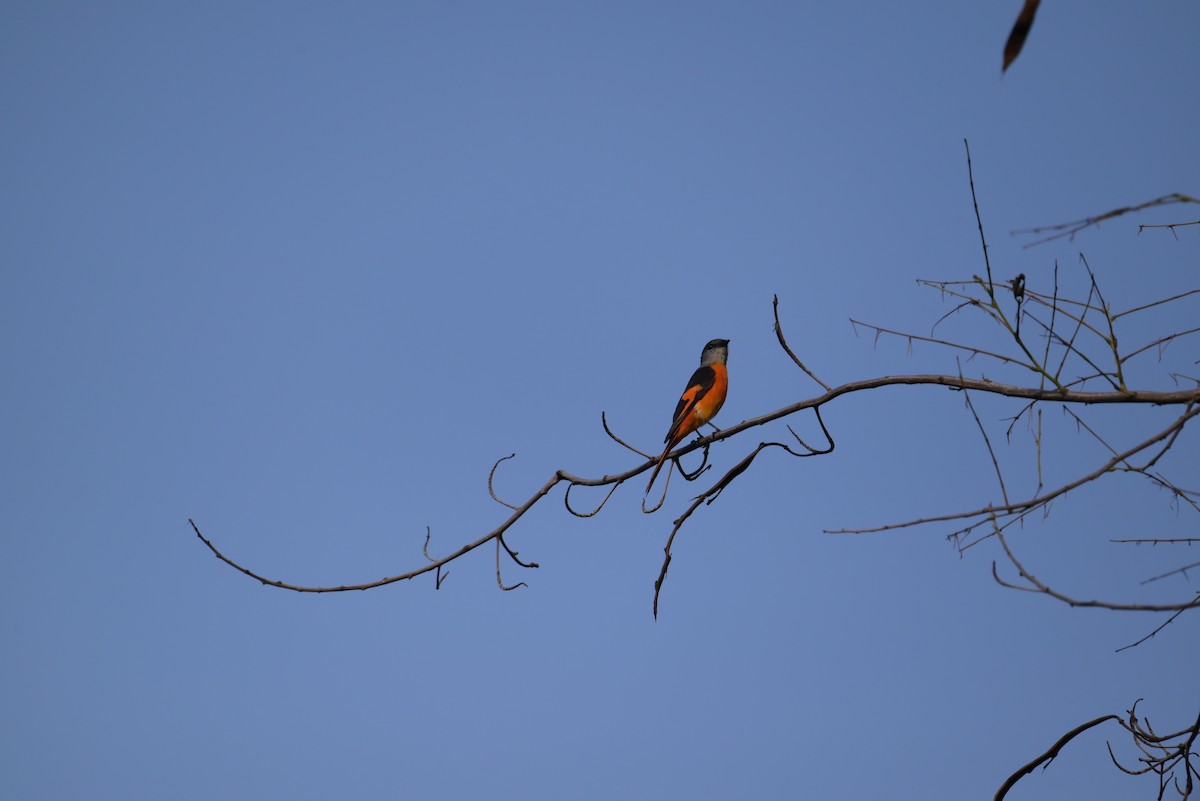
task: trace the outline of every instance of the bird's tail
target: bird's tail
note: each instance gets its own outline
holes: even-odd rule
[[[651,476],[646,488],[646,494],[648,494],[654,483],[665,461],[668,454],[675,444],[674,442],[669,442],[663,453],[660,457]]]

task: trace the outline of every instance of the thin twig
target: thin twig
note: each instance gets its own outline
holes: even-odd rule
[[[807,368],[791,349],[784,336],[780,320],[778,307],[779,303],[777,294],[773,296],[774,329],[779,343],[784,350],[797,366],[811,378],[823,387],[826,391],[830,391],[831,387],[819,378],[811,371]]]
[[[612,432],[607,422],[606,413],[602,410],[602,426],[607,435],[616,442],[632,452],[648,459],[654,458],[650,454],[643,452],[629,444]]]
[[[1064,237],[1068,237],[1073,240],[1076,234],[1090,227],[1095,226],[1106,220],[1154,207],[1179,203],[1196,203],[1200,201],[1180,193],[1172,193],[1137,205],[1123,207],[1093,216],[1055,225],[1015,230],[1012,235],[1029,234],[1035,236],[1048,232],[1056,232],[1050,235],[1027,244],[1023,247],[1028,248]]]
[[[1006,505],[1010,503],[1001,468],[987,433],[971,400],[969,391],[963,392],[965,402],[972,415],[985,444],[986,449],[990,457],[998,481],[1002,496]]]
[[[981,241],[987,275],[987,290],[989,295],[994,301],[994,286],[987,244],[977,200],[973,175],[973,170],[968,141],[964,137],[964,145],[966,152],[969,182],[973,205]]]
[[[1123,611],[1154,612],[1170,612],[1200,607],[1200,594],[1187,602],[1172,604],[1127,604],[1096,600],[1081,600],[1066,595],[1050,587],[1036,577],[1017,559],[1002,532],[997,530],[996,535],[1010,562],[1016,567],[1019,574],[1031,586],[1021,586],[1006,581],[1000,577],[995,562],[993,562],[993,578],[999,584],[1007,588],[1041,593],[1074,607],[1087,608],[1100,608]]]
[[[496,538],[496,578],[499,589],[503,591],[510,591],[518,588],[527,586],[526,582],[519,582],[514,585],[505,585],[502,579],[501,570],[500,550],[502,545],[507,549],[507,545],[504,544],[502,535]],[[510,549],[509,554],[514,554]]]
[[[1178,610],[1152,631],[1137,641],[1116,649],[1115,652],[1118,653],[1135,647],[1155,637],[1161,631],[1187,610],[1187,608]]]
[[[502,462],[515,458],[515,452],[497,460],[492,467],[488,477],[488,488],[491,498],[498,503],[511,509],[518,509],[516,506],[500,499],[495,492],[494,487],[494,478],[496,470]]]
[[[1042,506],[1055,499],[1105,474],[1134,455],[1176,434],[1193,418],[1200,412],[1200,405],[1189,409],[1169,426],[1148,439],[1115,456],[1096,469],[1067,484],[1061,486],[1046,495],[1042,495],[1023,501],[999,505],[990,505],[973,510],[935,516],[870,528],[827,530],[827,533],[851,533],[856,534],[873,533],[931,523],[991,516],[998,514],[1011,514]]]

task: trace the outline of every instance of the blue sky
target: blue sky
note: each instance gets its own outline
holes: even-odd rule
[[[821,533],[982,505],[998,497],[991,466],[960,395],[930,388],[890,388],[842,399],[825,412],[839,446],[832,456],[796,461],[768,453],[679,535],[658,621],[649,613],[664,540],[692,492],[676,479],[663,511],[643,516],[636,479],[588,521],[569,517],[557,492],[520,522],[509,541],[541,569],[504,575],[529,587],[499,592],[490,547],[455,563],[440,591],[430,578],[364,593],[301,595],[263,587],[215,561],[190,532],[189,516],[232,557],[272,577],[312,586],[368,581],[420,566],[426,525],[443,554],[495,527],[507,512],[487,496],[488,469],[504,454],[496,491],[519,502],[559,469],[595,477],[638,465],[600,429],[602,410],[621,437],[653,451],[706,340],[732,339],[725,426],[818,393],[774,345],[770,299],[777,294],[792,347],[829,384],[897,373],[956,372],[952,353],[854,333],[849,317],[924,334],[951,306],[914,278],[965,279],[982,269],[962,142],[969,138],[995,272],[1046,290],[1055,264],[1078,295],[1083,251],[1114,307],[1127,308],[1198,286],[1196,229],[1137,232],[1137,225],[1196,219],[1196,207],[1159,209],[1030,250],[1010,232],[1200,188],[1195,87],[1200,6],[1182,0],[1146,5],[1055,1],[1041,10],[1024,54],[1002,79],[1000,51],[1020,4],[432,3],[6,3],[0,13],[0,167],[2,526],[0,796],[27,799],[430,797],[448,798],[990,798],[1005,778],[1071,727],[1137,700],[1161,728],[1183,728],[1196,715],[1197,618],[1185,616],[1141,648],[1113,653],[1162,621],[1145,615],[1073,609],[993,584],[994,542],[959,556],[936,527],[863,537]],[[1138,581],[1181,563],[1178,553],[1108,543],[1120,536],[1195,536],[1197,519],[1145,484],[1125,478],[1079,492],[1013,537],[1039,576],[1077,594],[1146,602],[1186,598],[1195,588],[1182,577],[1141,588]],[[1086,734],[1009,797],[1150,798],[1156,787],[1112,770],[1102,741],[1116,729]],[[1047,408],[1046,475],[1067,480],[1106,459],[1104,449]],[[1167,423],[1169,411],[1080,410],[1115,443],[1132,445]],[[1195,372],[1195,342],[1137,367],[1139,387],[1171,390],[1170,369]],[[1198,319],[1195,301],[1130,324],[1125,342],[1147,341]],[[784,430],[779,422],[713,447],[718,470]],[[1183,487],[1200,485],[1193,430],[1162,466]],[[1013,486],[1033,490],[1029,437],[999,448]],[[962,314],[938,328],[946,336],[992,343],[996,337]],[[976,402],[994,433],[1018,407],[992,398]],[[978,361],[967,373],[1014,378]]]

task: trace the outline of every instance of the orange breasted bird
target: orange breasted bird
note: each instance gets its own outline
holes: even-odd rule
[[[656,465],[646,489],[649,492],[667,456],[684,438],[710,421],[720,409],[725,400],[728,386],[727,360],[729,339],[713,339],[703,347],[700,366],[693,374],[681,396],[676,408],[671,426],[664,440],[666,447]]]

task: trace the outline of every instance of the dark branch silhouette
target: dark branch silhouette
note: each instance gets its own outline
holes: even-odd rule
[[[822,391],[683,444],[667,456],[680,470],[668,469],[658,504],[642,511],[653,515],[666,503],[676,471],[687,484],[718,475],[692,498],[666,534],[663,560],[653,587],[652,614],[658,615],[663,590],[681,529],[735,481],[743,479],[762,452],[775,448],[799,458],[827,455],[835,449],[835,435],[825,424],[821,410],[845,397],[892,387],[933,387],[961,393],[995,475],[998,499],[983,505],[866,527],[826,530],[836,534],[862,534],[941,524],[954,529],[946,535],[963,553],[993,538],[1001,556],[992,563],[994,580],[1005,588],[1038,594],[1073,607],[1098,608],[1163,615],[1166,620],[1124,650],[1147,642],[1186,612],[1200,608],[1200,592],[1190,591],[1174,602],[1154,603],[1080,597],[1035,574],[1017,554],[1010,532],[1083,487],[1102,481],[1145,480],[1167,493],[1173,507],[1200,514],[1200,492],[1183,488],[1164,472],[1163,462],[1200,413],[1200,379],[1166,369],[1160,386],[1131,386],[1129,362],[1152,353],[1162,362],[1167,347],[1194,341],[1200,326],[1158,333],[1147,341],[1125,343],[1124,322],[1136,315],[1162,314],[1168,305],[1200,302],[1200,289],[1189,289],[1116,312],[1102,291],[1101,282],[1081,254],[1078,277],[1064,279],[1056,262],[1050,287],[1020,275],[1004,281],[994,277],[967,147],[968,176],[980,239],[985,274],[959,280],[921,280],[917,282],[953,304],[924,334],[851,319],[852,330],[873,332],[873,340],[896,339],[955,355],[955,372],[881,376],[829,384],[808,368],[786,340],[778,296],[772,302],[774,329],[782,353]],[[656,457],[618,435],[603,411],[600,422],[607,437],[636,457],[633,464],[596,478],[555,470],[536,491],[521,501],[503,500],[495,490],[496,473],[515,453],[497,459],[487,477],[488,495],[508,511],[497,526],[440,557],[429,551],[433,532],[426,526],[421,566],[373,581],[311,587],[268,577],[226,555],[189,519],[196,536],[222,563],[268,586],[307,594],[369,590],[431,574],[438,589],[446,579],[448,565],[494,540],[497,587],[506,592],[525,586],[525,582],[505,583],[503,563],[528,571],[539,567],[511,546],[509,536],[528,511],[563,484],[563,503],[570,516],[585,518],[597,516],[625,483],[656,467]],[[1153,773],[1159,777],[1159,797],[1172,786],[1184,800],[1191,795],[1199,759],[1194,750],[1200,724],[1161,736],[1135,714],[1136,703],[1125,718],[1107,714],[1068,731],[1046,752],[1011,775],[995,796],[1001,800],[1019,779],[1051,763],[1064,746],[1086,731],[1114,719],[1129,734],[1141,755],[1138,768],[1130,768],[1113,756],[1113,763],[1129,774]],[[1043,473],[1045,408],[1058,407],[1080,437],[1089,437],[1107,453],[1073,478],[1047,483]],[[1005,476],[998,445],[1011,442],[1018,423],[1024,419],[1036,453],[1036,489],[1017,494]],[[1157,414],[1133,443],[1116,444],[1084,413],[1096,405],[1118,406],[1134,416],[1138,410],[1172,409],[1169,421]],[[718,468],[745,433],[810,411],[818,423],[825,444],[809,445],[786,423],[787,436],[759,441],[726,469]],[[1191,197],[1177,194],[1066,224],[1025,231],[1037,235],[1052,233],[1039,242],[1070,236],[1110,218],[1158,205],[1198,202]],[[952,317],[967,317],[1003,334],[1002,343],[983,346],[937,333]],[[989,432],[975,405],[981,396],[1008,398],[1020,404],[1001,431]],[[1183,560],[1179,566],[1146,579],[1143,583],[1177,581],[1200,567],[1200,562]],[[579,487],[607,489],[594,508],[576,508],[570,493]],[[1113,543],[1190,544],[1200,538],[1114,538]],[[982,372],[966,375],[963,365],[992,365],[1009,380],[999,381]],[[700,465],[686,471],[679,460],[700,450]],[[1063,291],[1063,283],[1082,286],[1078,292]]]
[[[1121,720],[1118,716],[1109,714],[1084,723],[1066,733],[1045,752],[1021,768],[1007,779],[994,796],[995,801],[1001,801],[1018,780],[1031,773],[1040,766],[1045,767],[1056,757],[1063,747],[1080,734],[1092,728],[1110,720]]]
[[[1155,774],[1159,780],[1158,799],[1162,799],[1167,789],[1173,788],[1183,801],[1187,801],[1195,788],[1195,779],[1200,779],[1200,756],[1193,749],[1200,731],[1200,714],[1190,727],[1164,735],[1156,734],[1148,719],[1139,719],[1136,711],[1140,698],[1126,713],[1125,719],[1115,714],[1105,715],[1082,724],[1064,734],[1045,752],[1018,770],[1007,779],[995,795],[995,801],[1001,801],[1018,781],[1041,766],[1044,770],[1071,740],[1093,728],[1113,720],[1129,734],[1134,746],[1141,755],[1137,761],[1141,764],[1140,768],[1127,768],[1113,752],[1112,743],[1108,742],[1108,752],[1113,763],[1123,772],[1130,775]]]

